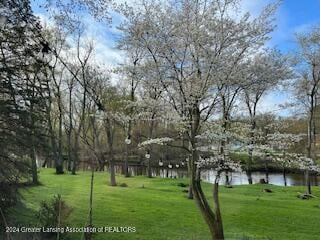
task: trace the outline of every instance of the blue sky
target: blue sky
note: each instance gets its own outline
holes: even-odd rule
[[[268,45],[277,47],[279,49],[283,52],[289,52],[290,50],[294,50],[295,46],[294,41],[294,33],[304,31],[311,27],[311,26],[320,22],[320,0],[283,0],[276,14],[276,22],[277,27],[272,34],[272,38]],[[100,24],[96,22],[89,16],[86,20],[90,29],[91,34],[98,38],[105,44],[112,48],[114,47],[116,35],[116,31],[115,27],[119,22],[119,16],[112,14],[113,22],[111,28],[107,27],[106,24]],[[263,7],[264,6],[269,3],[274,2],[273,0],[242,0],[242,7],[245,11],[249,11],[253,16],[257,16]],[[47,16],[46,12],[38,6],[45,1],[41,0],[32,0],[32,7],[35,13],[36,14],[42,17]],[[133,0],[126,0],[130,3]],[[125,0],[121,0],[123,3]]]
[[[320,0],[283,0],[276,14],[276,19],[275,24],[278,26],[272,34],[272,38],[267,45],[270,47],[275,47],[284,53],[288,53],[295,50],[294,33],[306,31],[313,25],[320,23]],[[124,59],[124,54],[115,48],[116,40],[118,33],[115,27],[119,23],[121,18],[118,15],[112,14],[113,21],[112,25],[108,27],[106,24],[97,23],[92,17],[86,16],[84,20],[89,30],[87,34],[96,39],[96,58],[110,67],[114,67]],[[261,112],[269,111],[273,111],[281,115],[287,115],[287,112],[278,112],[278,104],[290,101],[291,96],[281,91],[273,91],[263,98],[259,108]],[[253,16],[257,16],[265,5],[275,1],[271,0],[243,0],[241,6],[243,10],[250,12]],[[32,0],[32,7],[35,14],[39,16],[43,21],[50,22],[46,13],[43,9],[39,8],[39,5],[45,0]],[[123,2],[126,0],[119,0],[117,2]],[[134,0],[128,0],[129,4]]]
[[[320,0],[284,0],[279,10],[278,10],[276,22],[278,26],[273,35],[273,39],[271,41],[272,44],[276,46],[281,50],[285,52],[294,49],[294,33],[297,32],[305,31],[313,25],[320,23],[320,17],[319,13],[320,9]],[[250,1],[256,1],[252,0]]]

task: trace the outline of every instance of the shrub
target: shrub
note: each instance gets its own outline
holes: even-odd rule
[[[64,227],[64,222],[66,218],[70,215],[71,211],[71,210],[61,198],[61,195],[57,194],[59,195],[54,195],[53,198],[48,201],[42,201],[40,205],[40,210],[39,208],[38,216],[40,227]],[[43,233],[44,237],[49,238],[53,237],[57,235],[57,233],[47,232],[49,233]],[[60,232],[61,239],[65,239],[65,235],[64,237]]]

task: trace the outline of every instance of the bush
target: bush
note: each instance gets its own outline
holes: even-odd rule
[[[57,194],[59,195],[54,195],[52,199],[48,201],[42,201],[40,205],[40,210],[39,208],[38,216],[40,227],[64,227],[65,219],[70,215],[71,211],[71,210],[61,198],[61,195]],[[58,234],[56,233],[49,232],[47,233],[43,233],[43,237],[48,238],[54,237]],[[60,234],[61,238],[59,239],[65,239],[65,234]]]

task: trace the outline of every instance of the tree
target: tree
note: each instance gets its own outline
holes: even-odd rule
[[[163,114],[165,114],[165,103],[162,97],[163,89],[160,82],[158,81],[160,77],[159,73],[156,69],[152,68],[152,61],[150,66],[147,60],[139,70],[144,72],[141,77],[141,98],[139,102],[139,110],[140,108],[139,120],[145,123],[148,127],[147,133],[145,137],[148,139],[153,139],[156,134],[156,130],[157,124],[162,118]],[[152,178],[151,165],[154,159],[153,146],[150,144],[146,150],[147,162],[147,177]]]
[[[35,155],[43,150],[43,144],[39,144],[45,139],[44,129],[43,106],[44,99],[38,94],[41,92],[46,92],[43,82],[39,82],[36,77],[38,73],[45,65],[38,59],[39,48],[38,35],[41,30],[38,20],[33,14],[31,10],[29,1],[23,0],[17,1],[0,1],[1,14],[0,19],[0,69],[1,73],[0,78],[0,145],[1,149],[0,158],[0,194],[1,198],[0,207],[1,214],[11,206],[18,200],[18,194],[17,189],[19,181],[28,176],[29,169],[32,174],[32,180],[34,184],[38,184],[37,167]]]
[[[127,121],[124,125],[126,136],[125,142],[126,146],[126,155],[124,160],[123,171],[125,177],[130,177],[129,170],[128,160],[129,154],[129,148],[132,144],[132,131],[134,123],[133,121],[136,115],[136,91],[139,83],[141,79],[138,70],[142,56],[142,53],[140,49],[129,45],[119,43],[119,48],[127,51],[128,55],[128,62],[122,66],[122,68],[118,71],[123,73],[127,82],[126,86],[127,94],[128,95],[126,111]]]
[[[115,86],[107,86],[102,89],[102,102],[106,108],[106,110],[103,115],[103,126],[105,130],[108,148],[108,159],[110,174],[110,186],[117,186],[116,180],[115,165],[115,148],[114,144],[116,137],[116,130],[122,127],[124,123],[122,118],[125,106],[125,104],[122,100],[122,96],[123,97]],[[121,141],[122,143],[122,138]]]
[[[270,17],[275,9],[275,5],[267,7],[260,17],[251,21],[248,13],[238,20],[231,17],[230,14],[237,1],[171,1],[165,5],[160,2],[149,2],[145,1],[137,12],[128,9],[124,12],[127,19],[121,28],[124,42],[139,46],[144,49],[147,59],[153,59],[153,67],[158,70],[165,70],[166,74],[159,81],[162,85],[168,100],[179,118],[183,122],[188,134],[189,151],[191,156],[189,162],[192,188],[195,199],[200,211],[210,230],[212,239],[224,239],[224,236],[220,211],[218,193],[218,184],[214,184],[214,209],[211,208],[202,190],[201,183],[198,175],[197,164],[199,160],[198,142],[197,137],[208,120],[216,109],[217,105],[217,96],[219,92],[217,79],[220,74],[232,74],[234,70],[252,51],[256,51],[267,39],[267,35],[272,29]],[[225,158],[219,158],[223,162]]]
[[[308,129],[307,133],[308,139],[306,150],[308,159],[316,160],[316,153],[315,149],[316,139],[316,131],[315,110],[317,105],[319,93],[320,73],[320,27],[316,25],[310,32],[306,33],[297,34],[296,37],[298,47],[298,51],[296,54],[297,65],[296,66],[298,77],[295,84],[295,95],[298,102],[307,110],[305,113],[308,119],[307,123]],[[307,193],[311,195],[311,185],[309,173],[308,169],[306,169],[305,174],[307,186]]]
[[[41,93],[44,98],[46,98],[46,113],[48,136],[50,137],[52,157],[53,157],[56,170],[56,174],[63,174],[63,136],[64,138],[63,126],[65,110],[65,106],[62,88],[70,75],[66,73],[68,71],[63,64],[61,64],[57,56],[43,53],[42,57],[47,66],[38,76],[39,81],[43,81],[46,87],[47,91],[46,93]],[[50,48],[54,48],[58,56],[67,49],[64,34],[56,27],[44,29],[41,33],[41,37],[50,42]]]
[[[280,81],[286,80],[291,77],[290,70],[286,59],[278,52],[274,50],[265,50],[257,54],[249,62],[246,77],[247,82],[243,88],[243,95],[246,107],[247,107],[251,129],[250,135],[251,139],[251,145],[255,144],[255,136],[257,125],[257,116],[258,112],[257,110],[258,104],[264,95],[269,91],[276,88],[279,85]],[[252,152],[253,149],[248,149],[249,158],[246,164],[246,171],[248,178],[249,184],[252,184],[251,167],[253,159]]]
[[[287,186],[286,173],[287,168],[292,167],[294,167],[298,165],[296,160],[297,158],[297,153],[293,152],[291,148],[303,139],[303,135],[299,134],[295,134],[285,133],[275,132],[277,133],[269,134],[267,137],[268,141],[268,145],[270,149],[271,155],[273,159],[276,163],[280,165],[283,170],[283,173],[284,185]],[[301,169],[300,165],[298,169]]]

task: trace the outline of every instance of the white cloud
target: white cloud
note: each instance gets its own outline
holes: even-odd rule
[[[285,116],[289,114],[288,110],[283,109],[278,105],[286,103],[291,97],[289,93],[285,91],[279,90],[275,90],[264,96],[258,104],[257,108],[259,113],[272,113],[276,115]]]

